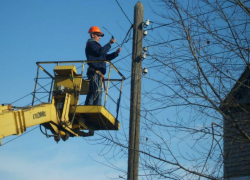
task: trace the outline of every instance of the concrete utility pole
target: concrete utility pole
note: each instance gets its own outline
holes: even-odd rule
[[[128,171],[127,180],[138,180],[139,155],[139,149],[140,127],[140,120],[141,98],[141,79],[142,65],[141,58],[142,50],[143,28],[143,6],[141,2],[137,2],[137,3],[134,8],[134,20],[133,43],[132,59],[131,82],[131,94],[130,117],[129,138]]]

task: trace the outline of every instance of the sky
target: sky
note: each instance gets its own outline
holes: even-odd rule
[[[128,0],[26,0],[0,0],[0,88],[0,104],[7,104],[11,103],[15,106],[25,106],[31,102],[32,98],[30,94],[34,89],[37,67],[35,62],[48,61],[86,60],[85,53],[85,45],[89,37],[88,31],[91,26],[98,26],[106,35],[100,39],[100,44],[104,45],[110,41],[111,34],[117,39],[117,43],[121,44],[133,21],[134,7],[137,1]],[[42,180],[62,179],[86,180],[99,179],[105,180],[126,178],[127,164],[126,150],[121,148],[124,152],[118,152],[117,148],[105,146],[106,142],[97,134],[89,138],[71,138],[67,141],[56,143],[53,138],[46,138],[37,126],[28,129],[26,134],[19,136],[13,136],[2,139],[3,146],[0,146],[0,179],[9,180]],[[149,70],[148,74],[142,77],[142,108],[152,109],[161,107],[165,101],[160,98],[174,91],[170,90],[174,83],[171,78],[167,79],[162,71],[157,72],[157,68],[153,69],[155,65],[149,55],[159,53],[159,55],[172,52],[183,45],[178,41],[174,42],[176,33],[173,29],[179,26],[165,26],[156,30],[148,31],[147,39],[151,45],[149,49],[148,58],[142,62],[142,67],[148,66]],[[119,56],[113,62],[120,71],[127,79],[124,83],[119,119],[121,124],[119,132],[100,132],[110,137],[119,137],[120,143],[127,143],[129,127],[130,86],[132,41],[125,43]],[[152,122],[157,115],[162,122],[170,120],[184,122],[189,120],[194,112],[181,107],[152,111]],[[151,22],[150,28],[156,26],[158,22],[169,24],[167,20],[155,15],[152,8],[157,12],[171,13],[158,4],[153,0],[141,0],[144,7],[144,21],[148,18]],[[144,118],[141,134],[141,144],[146,144],[143,148],[149,148],[149,152],[155,150],[149,145],[161,142],[154,139],[154,131],[151,135]],[[180,144],[178,140],[164,134],[165,142],[171,141],[171,149],[178,155],[179,149],[183,154],[187,153],[189,139]],[[153,44],[168,40],[173,41],[172,51],[160,47],[154,50]],[[202,127],[212,119],[205,120],[195,116],[196,122],[192,127]],[[149,78],[168,83],[169,88],[161,90],[161,83],[154,82]],[[159,102],[150,99],[150,92],[154,93],[155,98],[159,92]],[[109,103],[106,108],[113,113],[117,109]],[[151,113],[142,110],[141,116],[151,117]],[[115,51],[118,47],[113,43],[111,52]],[[112,96],[118,95],[113,90],[109,90]],[[177,132],[179,137],[185,136],[181,132]],[[118,1],[125,13],[125,15],[118,5]],[[159,135],[166,129],[159,129]],[[53,71],[53,66],[46,70]],[[27,95],[28,96],[18,101],[17,100]],[[144,40],[143,46],[148,45]],[[181,1],[186,3],[193,1]],[[113,97],[116,101],[119,97]],[[153,164],[154,160],[148,162]],[[84,98],[79,100],[84,101]]]
[[[32,92],[34,88],[34,79],[37,71],[36,62],[41,61],[52,61],[85,60],[85,44],[89,37],[88,31],[91,26],[99,26],[105,35],[100,42],[103,45],[107,43],[112,36],[103,28],[105,27],[116,38],[118,43],[121,43],[125,36],[131,25],[129,21],[123,13],[115,0],[93,0],[89,1],[77,0],[0,0],[0,68],[0,103],[11,103],[24,96]],[[125,174],[103,165],[102,163],[107,163],[103,156],[98,155],[102,152],[103,145],[89,142],[83,138],[72,138],[65,142],[61,141],[57,144],[52,138],[48,139],[37,128],[10,142],[15,136],[8,137],[2,140],[3,146],[0,147],[0,169],[1,179],[8,180],[39,180],[70,179],[79,180],[100,179],[104,180],[112,178],[116,178]],[[134,5],[138,2],[132,0],[118,0],[129,19],[133,22],[133,15]],[[130,74],[130,68],[131,56],[128,57],[115,64],[127,78]],[[146,0],[142,0],[144,7],[144,19],[152,19],[156,18],[151,11],[152,2]],[[119,58],[125,57],[132,52],[132,43],[130,40],[124,47],[121,52]],[[127,160],[124,158],[113,161],[114,165],[126,171],[127,167]],[[129,82],[125,81],[124,93],[128,98],[130,95],[130,90]],[[31,102],[31,97],[29,97],[17,105],[24,105]],[[128,131],[128,128],[121,127],[124,131]],[[128,113],[122,116],[129,117]]]

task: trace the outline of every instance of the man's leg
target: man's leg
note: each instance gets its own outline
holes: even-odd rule
[[[101,105],[102,101],[101,103],[102,99],[102,81],[101,76],[100,74],[96,74],[95,76],[96,88],[96,92],[94,100],[94,103],[92,104],[97,105]]]
[[[93,105],[94,101],[95,91],[96,88],[94,87],[96,86],[94,80],[94,74],[92,74],[88,76],[88,79],[90,79],[89,86],[89,90],[85,101],[85,105]]]

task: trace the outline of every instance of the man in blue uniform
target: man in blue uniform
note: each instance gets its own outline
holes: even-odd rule
[[[112,60],[112,59],[116,58],[121,51],[121,48],[119,48],[114,52],[110,54],[107,54],[111,47],[111,44],[115,43],[116,41],[115,39],[111,39],[108,44],[102,47],[99,43],[101,37],[105,36],[104,35],[97,26],[94,26],[89,29],[88,33],[90,33],[90,35],[91,39],[88,40],[86,45],[85,52],[88,61]],[[105,76],[106,70],[106,63],[104,62],[95,62],[91,63],[88,63],[89,69],[88,67],[87,74],[89,80],[90,78],[89,91],[85,101],[85,105],[101,105],[102,95],[102,78],[104,74]]]

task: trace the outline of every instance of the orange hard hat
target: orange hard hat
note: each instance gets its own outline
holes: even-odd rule
[[[92,26],[89,30],[88,33],[92,34],[93,33],[103,36],[105,35],[103,34],[105,33],[101,32],[100,28],[96,26]]]

